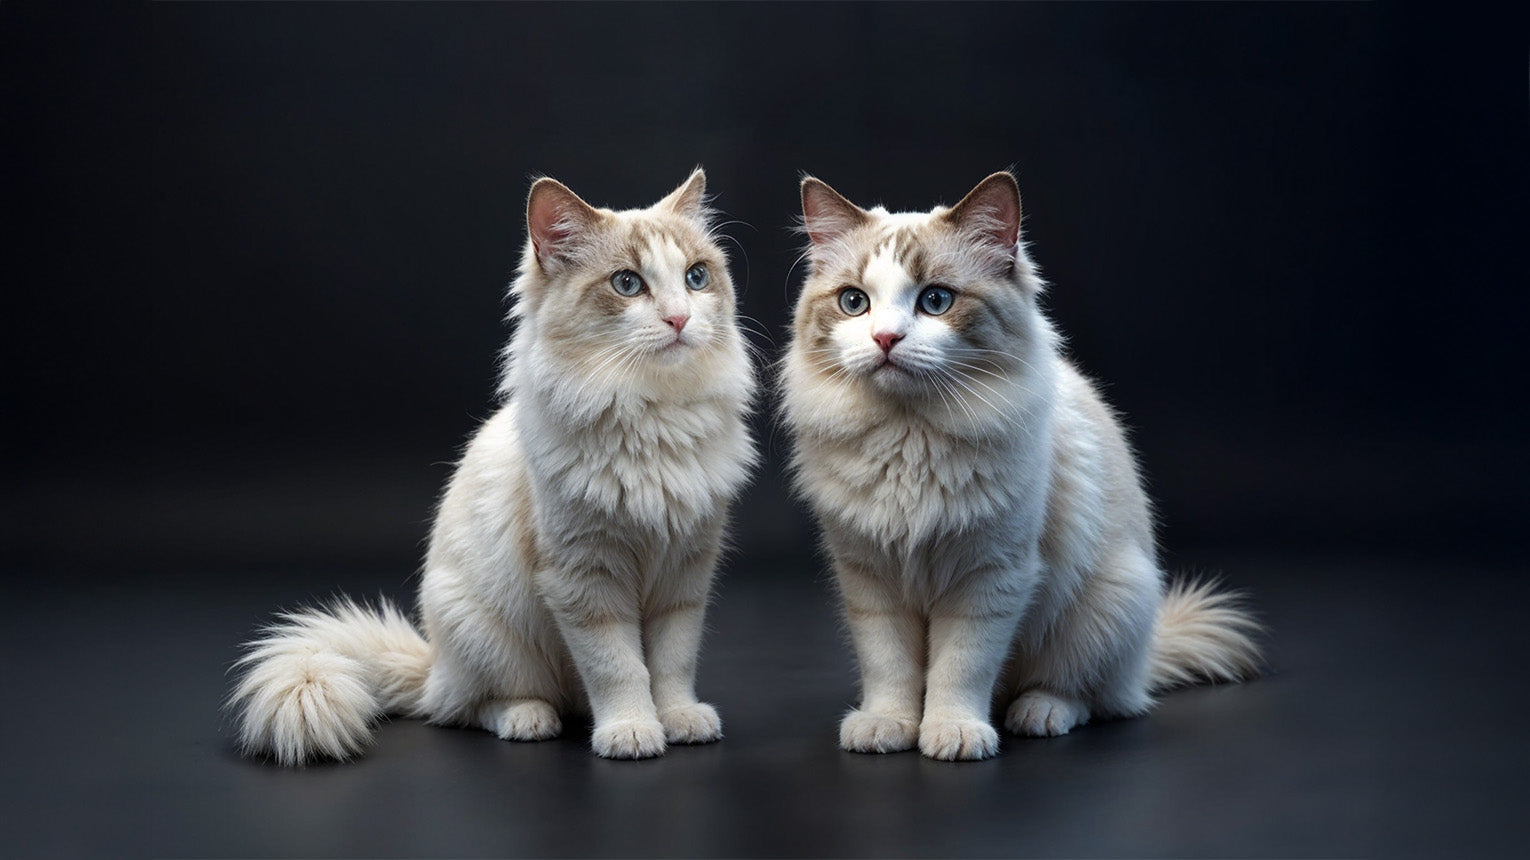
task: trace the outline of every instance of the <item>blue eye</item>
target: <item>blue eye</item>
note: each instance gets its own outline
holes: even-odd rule
[[[629,270],[621,270],[612,275],[610,280],[613,287],[618,294],[629,297],[638,295],[644,288],[644,283],[640,276]]]
[[[848,316],[857,316],[867,311],[869,307],[869,297],[859,288],[847,287],[839,293],[838,303],[841,310]]]
[[[686,273],[686,282],[688,287],[693,290],[700,290],[705,288],[710,282],[710,274],[707,266],[703,263],[697,263],[690,268]]]
[[[917,301],[918,308],[925,313],[931,315],[941,315],[951,308],[954,302],[954,293],[948,288],[937,286],[931,286],[923,290],[920,294]]]

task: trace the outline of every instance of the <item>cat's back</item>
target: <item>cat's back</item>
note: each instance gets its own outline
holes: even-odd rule
[[[453,567],[511,553],[530,553],[530,513],[533,502],[516,401],[510,400],[482,423],[468,442],[442,496],[433,530],[426,568]]]
[[[1149,506],[1123,424],[1094,383],[1071,362],[1060,357],[1056,361],[1056,399],[1051,422],[1051,477],[1042,549],[1055,562],[1090,564],[1099,548],[1116,544],[1112,538],[1127,537],[1150,553],[1153,542]]]

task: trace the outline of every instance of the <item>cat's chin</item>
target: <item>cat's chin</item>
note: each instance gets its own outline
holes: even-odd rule
[[[866,373],[864,377],[878,390],[888,393],[906,396],[924,392],[924,386],[916,374],[908,368],[892,362],[885,362]]]
[[[665,345],[655,348],[651,355],[652,359],[662,364],[672,366],[692,358],[697,352],[695,345],[687,341],[677,339]]]
[[[651,351],[633,367],[628,382],[647,395],[665,398],[685,398],[699,391],[712,389],[719,379],[733,375],[736,371],[735,365],[711,345],[686,339]]]

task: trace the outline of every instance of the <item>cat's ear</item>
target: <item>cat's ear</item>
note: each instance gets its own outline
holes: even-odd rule
[[[801,183],[801,196],[804,228],[813,246],[818,247],[834,242],[846,233],[866,223],[870,215],[837,192],[826,183],[812,176],[806,176]]]
[[[997,251],[1002,251],[1006,259],[1014,259],[1020,232],[1021,206],[1019,190],[1014,176],[1005,170],[993,174],[984,179],[955,206],[942,216],[964,233]]]
[[[683,216],[705,221],[706,211],[705,201],[706,187],[706,176],[704,170],[698,166],[681,185],[660,201],[657,206]]]
[[[600,219],[600,213],[562,184],[545,176],[533,184],[528,197],[527,212],[528,232],[539,264],[546,267],[568,258],[570,252],[586,231]]]

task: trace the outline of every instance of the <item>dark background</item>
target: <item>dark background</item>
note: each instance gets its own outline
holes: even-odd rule
[[[647,206],[702,163],[735,242],[734,275],[759,346],[777,355],[797,282],[796,181],[809,170],[861,204],[913,210],[956,200],[991,170],[1016,166],[1032,253],[1053,285],[1046,300],[1074,355],[1127,417],[1157,504],[1172,565],[1232,569],[1231,558],[1262,559],[1292,594],[1335,588],[1312,559],[1353,559],[1378,571],[1410,564],[1421,599],[1470,575],[1519,582],[1529,504],[1523,370],[1530,207],[1530,126],[1525,15],[1383,4],[652,5],[168,4],[108,10],[0,4],[0,176],[7,371],[3,549],[13,608],[64,595],[98,613],[153,583],[169,603],[196,594],[238,603],[203,639],[209,664],[227,665],[233,646],[268,610],[344,586],[408,597],[435,496],[461,443],[491,410],[507,283],[518,259],[529,178],[551,174],[599,206]],[[767,463],[739,506],[735,580],[795,580],[824,602],[810,524],[779,478],[786,445],[765,398],[758,423]],[[23,663],[55,646],[60,631],[31,626],[11,635]],[[73,645],[128,647],[88,625]],[[1389,601],[1381,590],[1338,589],[1336,600]],[[1514,665],[1513,654],[1472,655],[1486,671]]]

